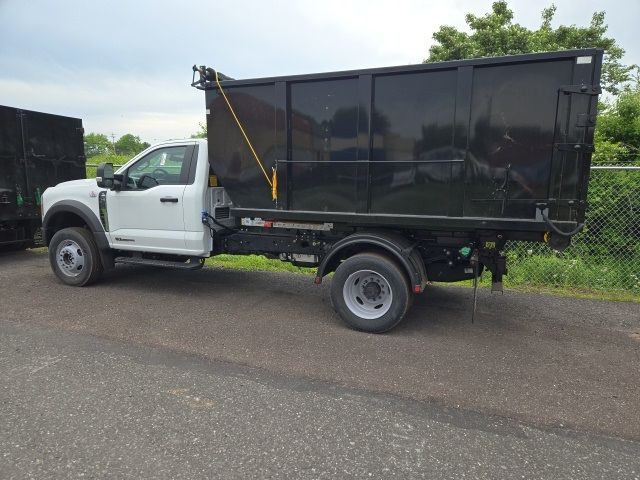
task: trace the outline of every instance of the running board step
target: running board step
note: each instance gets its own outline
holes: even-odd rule
[[[204,264],[204,259],[196,258],[191,259],[190,263],[172,261],[148,259],[136,257],[115,257],[115,263],[152,266],[156,267],[180,269],[185,270],[197,270],[202,268]]]

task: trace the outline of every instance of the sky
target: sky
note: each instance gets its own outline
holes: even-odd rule
[[[420,63],[428,54],[432,34],[444,23],[465,30],[464,14],[470,12],[481,15],[491,10],[491,0],[420,1],[416,0],[298,0],[169,1],[165,0],[0,0],[0,104],[82,118],[86,131],[118,136],[131,132],[152,143],[171,138],[184,138],[197,131],[199,122],[204,122],[204,93],[191,87],[191,65],[206,64],[234,78],[249,78]],[[626,50],[625,63],[640,64],[640,45],[637,32],[637,21],[640,16],[640,0],[556,0],[557,11],[554,24],[588,25],[593,11],[605,10],[610,35]],[[514,12],[514,21],[530,28],[539,26],[541,10],[552,1],[511,0],[509,4]]]

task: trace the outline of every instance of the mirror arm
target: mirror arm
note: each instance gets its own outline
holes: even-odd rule
[[[124,183],[124,175],[122,174],[114,174],[113,181],[113,185],[112,190],[117,191],[121,191]]]

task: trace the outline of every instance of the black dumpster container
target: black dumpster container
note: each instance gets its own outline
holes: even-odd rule
[[[68,180],[86,178],[82,123],[80,119],[25,110],[0,105],[0,248],[17,248],[40,244],[39,232],[41,217],[41,195],[46,188]]]
[[[584,220],[602,56],[601,49],[569,51],[319,74],[245,80],[221,80],[221,86],[270,177],[272,167],[277,171],[277,201],[272,200],[271,189],[219,90],[214,71],[202,66],[195,87],[205,89],[210,164],[234,203],[233,215],[249,217],[345,222],[358,225],[460,230],[501,229],[515,238],[541,239],[550,221],[560,230],[569,231]]]

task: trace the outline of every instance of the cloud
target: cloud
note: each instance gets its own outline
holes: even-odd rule
[[[88,131],[139,134],[147,141],[184,136],[197,130],[199,122],[204,120],[204,94],[188,87],[191,65],[204,63],[238,79],[417,63],[427,56],[432,33],[445,23],[465,29],[464,13],[471,12],[481,15],[490,10],[491,0],[456,0],[444,2],[413,0],[298,0],[237,0],[233,2],[189,1],[178,3],[169,0],[89,2],[82,0],[0,0],[0,103],[25,108],[82,117]],[[614,9],[604,0],[587,0],[580,4],[559,0],[556,23],[587,25],[593,11],[606,9],[610,32],[628,50],[627,63],[640,63],[640,53],[632,23],[640,14],[640,3],[635,0],[622,1]],[[531,28],[539,24],[540,10],[548,5],[518,0],[510,0],[517,21]]]
[[[116,134],[116,136],[131,132],[149,141],[157,141],[169,138],[187,137],[198,129],[198,122],[205,121],[203,93],[192,89],[185,83],[179,84],[169,81],[143,81],[133,76],[125,77],[90,75],[94,80],[90,82],[73,75],[66,76],[56,75],[55,77],[35,84],[29,80],[19,79],[0,79],[0,103],[27,109],[54,112],[58,114],[83,118],[85,130]]]
[[[151,143],[155,143],[165,140],[187,138],[198,130],[198,123],[205,121],[204,113],[200,114],[193,113],[139,112],[132,112],[127,114],[116,116],[107,115],[89,116],[85,118],[84,124],[87,131],[105,132],[109,134],[114,133],[116,138],[125,133],[134,132],[143,139]],[[115,125],[119,126],[117,129],[111,128]]]

